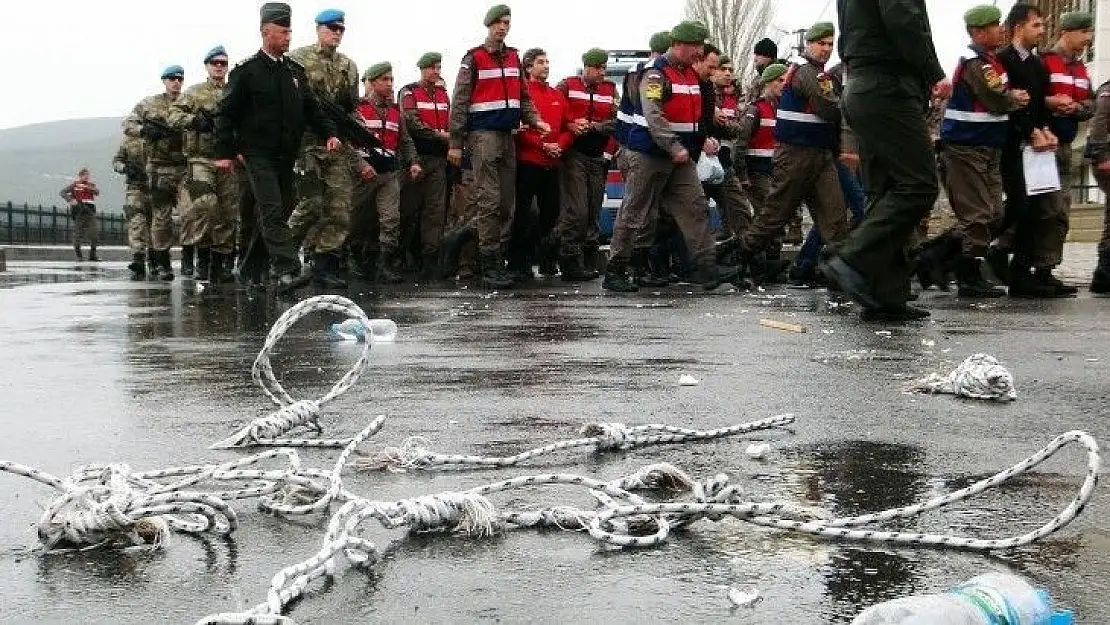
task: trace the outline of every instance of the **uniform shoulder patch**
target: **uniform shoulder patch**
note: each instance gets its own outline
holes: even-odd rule
[[[642,92],[644,96],[651,100],[658,101],[662,101],[664,92],[663,85],[663,77],[660,71],[654,70],[650,70],[642,76]]]
[[[984,63],[983,66],[983,71],[984,77],[988,86],[993,89],[998,89],[1002,88],[1003,84],[1002,78],[998,74],[996,70],[990,64]]]

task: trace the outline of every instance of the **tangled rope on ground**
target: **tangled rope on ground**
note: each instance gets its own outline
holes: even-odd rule
[[[946,375],[934,373],[908,384],[906,390],[927,393],[944,393],[976,399],[988,399],[1002,401],[1013,401],[1017,395],[1012,374],[995,358],[986,354],[978,353],[969,357],[950,373]]]
[[[585,425],[580,432],[587,437],[561,441],[510,456],[483,456],[440,454],[427,449],[425,439],[418,437],[409,438],[399,447],[388,447],[372,458],[356,460],[356,468],[395,470],[426,470],[445,467],[496,468],[512,466],[542,455],[573,448],[591,448],[597,452],[623,450],[650,445],[708,440],[732,436],[789,425],[795,421],[794,414],[785,414],[753,422],[709,430],[697,430],[658,424],[628,426],[618,423],[601,423]]]
[[[303,300],[286,311],[272,326],[262,347],[252,366],[252,378],[269,398],[279,406],[278,410],[254,420],[227,438],[212,445],[212,449],[255,446],[345,447],[351,439],[279,438],[285,434],[301,426],[322,434],[323,429],[318,420],[322,406],[348,391],[359,379],[368,363],[371,341],[362,342],[360,357],[327,394],[318,400],[294,400],[275,377],[269,357],[278,342],[297,321],[315,312],[329,311],[347,315],[369,325],[367,315],[358,305],[346,298],[334,295],[320,295]]]
[[[654,547],[667,541],[673,532],[704,518],[713,521],[729,516],[760,526],[804,533],[831,539],[883,542],[980,550],[1007,549],[1035,542],[1066,526],[1080,514],[1093,495],[1100,466],[1099,449],[1094,439],[1084,432],[1074,431],[1059,435],[1044,448],[1006,470],[966,488],[919,504],[862,516],[835,518],[825,510],[788,502],[743,502],[741,490],[721,474],[701,483],[669,464],[654,464],[617,480],[605,482],[578,475],[556,474],[517,477],[457,493],[443,493],[394,502],[376,502],[352,496],[331,519],[321,549],[309,559],[281,570],[272,579],[266,602],[245,612],[213,614],[198,621],[198,625],[232,625],[279,622],[287,605],[305,593],[313,581],[335,574],[343,563],[367,568],[381,561],[386,552],[358,534],[364,520],[375,519],[386,529],[405,527],[418,532],[452,532],[478,537],[511,528],[554,527],[570,530],[584,530],[601,543],[616,547]],[[933,534],[882,531],[868,527],[899,519],[905,519],[957,502],[999,485],[1036,467],[1070,443],[1078,443],[1087,450],[1087,473],[1074,499],[1055,517],[1037,529],[1018,536],[998,539],[981,539]],[[530,511],[498,512],[487,496],[501,492],[544,485],[576,486],[586,488],[599,504],[595,511],[559,505]],[[631,491],[649,489],[664,493],[692,493],[693,501],[649,503]]]

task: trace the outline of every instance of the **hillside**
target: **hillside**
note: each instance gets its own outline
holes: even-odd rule
[[[111,160],[118,146],[122,118],[91,118],[56,121],[0,130],[0,201],[48,205],[60,205],[59,190],[73,178],[82,166],[88,166],[101,189],[100,208],[107,213],[122,213],[123,194],[123,178],[111,171]]]

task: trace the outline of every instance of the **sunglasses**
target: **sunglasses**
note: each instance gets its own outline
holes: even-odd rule
[[[166,80],[175,81],[183,81],[184,77],[182,76],[168,76],[164,79]]]
[[[215,60],[210,60],[207,64],[218,67],[225,67],[228,65],[228,61],[224,60]]]
[[[337,33],[341,33],[345,32],[346,28],[344,24],[338,23],[328,23],[323,25],[333,32]]]

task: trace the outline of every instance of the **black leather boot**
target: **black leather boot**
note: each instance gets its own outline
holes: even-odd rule
[[[194,261],[195,251],[195,246],[187,245],[182,247],[182,253],[180,263],[180,275],[184,278],[190,278],[194,277],[195,269]]]
[[[958,295],[962,297],[985,298],[998,298],[1006,295],[1005,290],[990,283],[983,277],[981,261],[977,258],[964,256],[959,259],[957,266]]]
[[[337,255],[332,253],[316,253],[314,256],[312,272],[312,283],[316,288],[329,291],[344,290],[348,288],[347,282],[341,279],[337,273],[339,263],[339,259]]]
[[[146,254],[142,253],[135,253],[133,256],[132,262],[127,266],[130,271],[130,279],[133,281],[142,281],[146,280],[147,273],[146,270]]]

